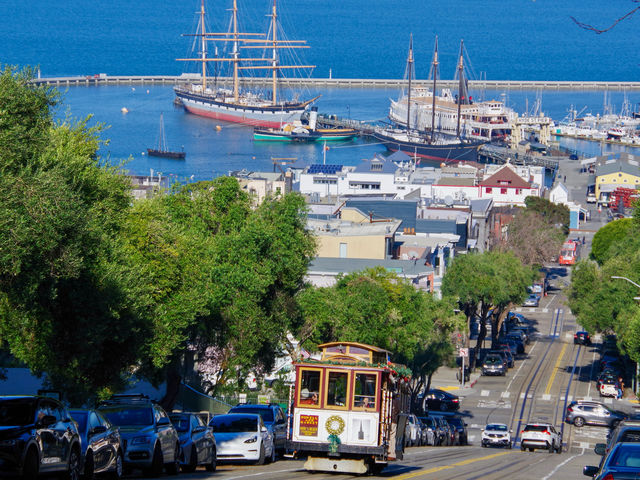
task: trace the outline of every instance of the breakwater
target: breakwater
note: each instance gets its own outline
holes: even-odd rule
[[[630,82],[564,81],[528,81],[506,80],[473,80],[468,82],[470,88],[478,90],[482,89],[509,90],[604,91],[640,91],[640,82]],[[103,74],[86,76],[44,77],[34,79],[33,83],[57,86],[98,86],[121,85],[181,85],[200,82],[200,76],[187,74],[177,76],[167,75],[114,76]],[[343,78],[307,78],[305,79],[280,79],[281,85],[292,87],[339,88],[400,88],[407,85],[407,81],[400,79],[365,79]],[[271,79],[265,78],[242,78],[242,84],[246,86],[270,84]],[[438,80],[439,87],[457,88],[458,82],[451,80]],[[225,77],[219,77],[216,81],[219,86],[231,85],[231,78]],[[426,81],[414,80],[412,85],[426,87],[430,86],[430,82]]]

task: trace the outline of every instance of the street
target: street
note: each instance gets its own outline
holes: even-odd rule
[[[535,332],[526,352],[505,377],[486,377],[474,375],[470,386],[460,388],[450,371],[436,374],[435,385],[460,395],[462,405],[460,412],[468,425],[470,446],[449,447],[414,447],[406,449],[404,460],[390,463],[379,478],[410,479],[463,479],[467,480],[512,478],[525,479],[581,478],[584,465],[597,465],[601,458],[592,451],[596,443],[605,441],[608,428],[591,426],[578,428],[562,421],[566,407],[573,399],[601,400],[595,388],[594,381],[597,371],[599,336],[595,336],[593,345],[589,347],[573,344],[573,334],[579,328],[567,306],[563,290],[569,283],[568,269],[550,266],[550,291],[537,308],[515,308],[534,324]],[[258,477],[277,480],[295,479],[312,475],[303,469],[304,460],[279,459],[276,463],[264,466],[242,465],[219,465],[217,473],[209,474],[202,470],[180,477],[239,479]],[[550,422],[563,434],[563,452],[559,455],[542,450],[521,451],[519,447],[520,432],[528,421]],[[515,443],[512,450],[497,448],[482,448],[480,444],[481,429],[489,422],[505,423],[510,426]],[[611,407],[633,413],[634,407],[629,401],[606,398],[602,402]],[[353,478],[349,475],[317,473],[312,478]]]

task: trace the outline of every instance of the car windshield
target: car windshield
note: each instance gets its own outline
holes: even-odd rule
[[[618,441],[623,442],[640,443],[640,430],[627,430],[623,432]]]
[[[508,427],[506,425],[502,424],[490,424],[486,426],[485,430],[499,431],[504,432],[508,431]]]
[[[273,423],[274,419],[273,412],[270,408],[262,408],[240,407],[235,407],[231,409],[230,408],[229,413],[257,414],[259,414],[262,418],[263,422],[268,423]]]
[[[71,411],[70,413],[72,417],[78,424],[79,430],[80,432],[84,432],[86,428],[87,423],[88,413],[84,411]]]
[[[489,356],[485,358],[485,364],[490,365],[500,364],[502,363],[501,359],[497,356]]]
[[[153,418],[152,409],[149,407],[121,407],[117,408],[102,409],[102,412],[113,425],[120,426],[144,426],[153,425]]]
[[[214,433],[230,433],[253,432],[257,432],[257,427],[258,423],[254,417],[243,416],[236,414],[232,414],[230,415],[216,416],[211,420],[210,425]]]
[[[12,399],[8,400],[0,400],[0,426],[17,426],[33,424],[35,417],[35,400],[31,399]]]
[[[628,444],[626,445],[622,445],[613,452],[607,464],[611,466],[632,467],[640,467],[640,445]]]
[[[186,415],[170,415],[170,419],[175,428],[177,432],[187,432],[189,429],[189,417]]]

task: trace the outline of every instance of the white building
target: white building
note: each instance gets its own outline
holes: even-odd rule
[[[552,203],[559,204],[568,204],[570,197],[569,191],[565,185],[561,182],[560,182],[551,189],[549,195],[549,199]]]

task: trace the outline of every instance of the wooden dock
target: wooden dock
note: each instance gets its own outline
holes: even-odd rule
[[[468,81],[471,89],[504,90],[532,90],[587,91],[640,91],[640,82],[601,82],[579,81],[527,81],[505,80]],[[177,76],[167,75],[129,76],[115,76],[103,74],[98,75],[57,77],[43,77],[34,79],[34,83],[56,86],[100,86],[123,85],[181,85],[200,82],[199,74],[185,74]],[[295,87],[334,88],[367,88],[396,89],[407,86],[407,81],[400,79],[307,78],[309,79],[280,79],[282,86]],[[263,85],[270,83],[272,79],[262,78],[245,78],[241,80],[244,86]],[[440,80],[438,86],[452,88],[457,87],[458,82],[453,80]],[[220,86],[231,85],[231,78],[222,77],[217,79]],[[428,87],[428,81],[413,80],[413,85],[417,87]]]

